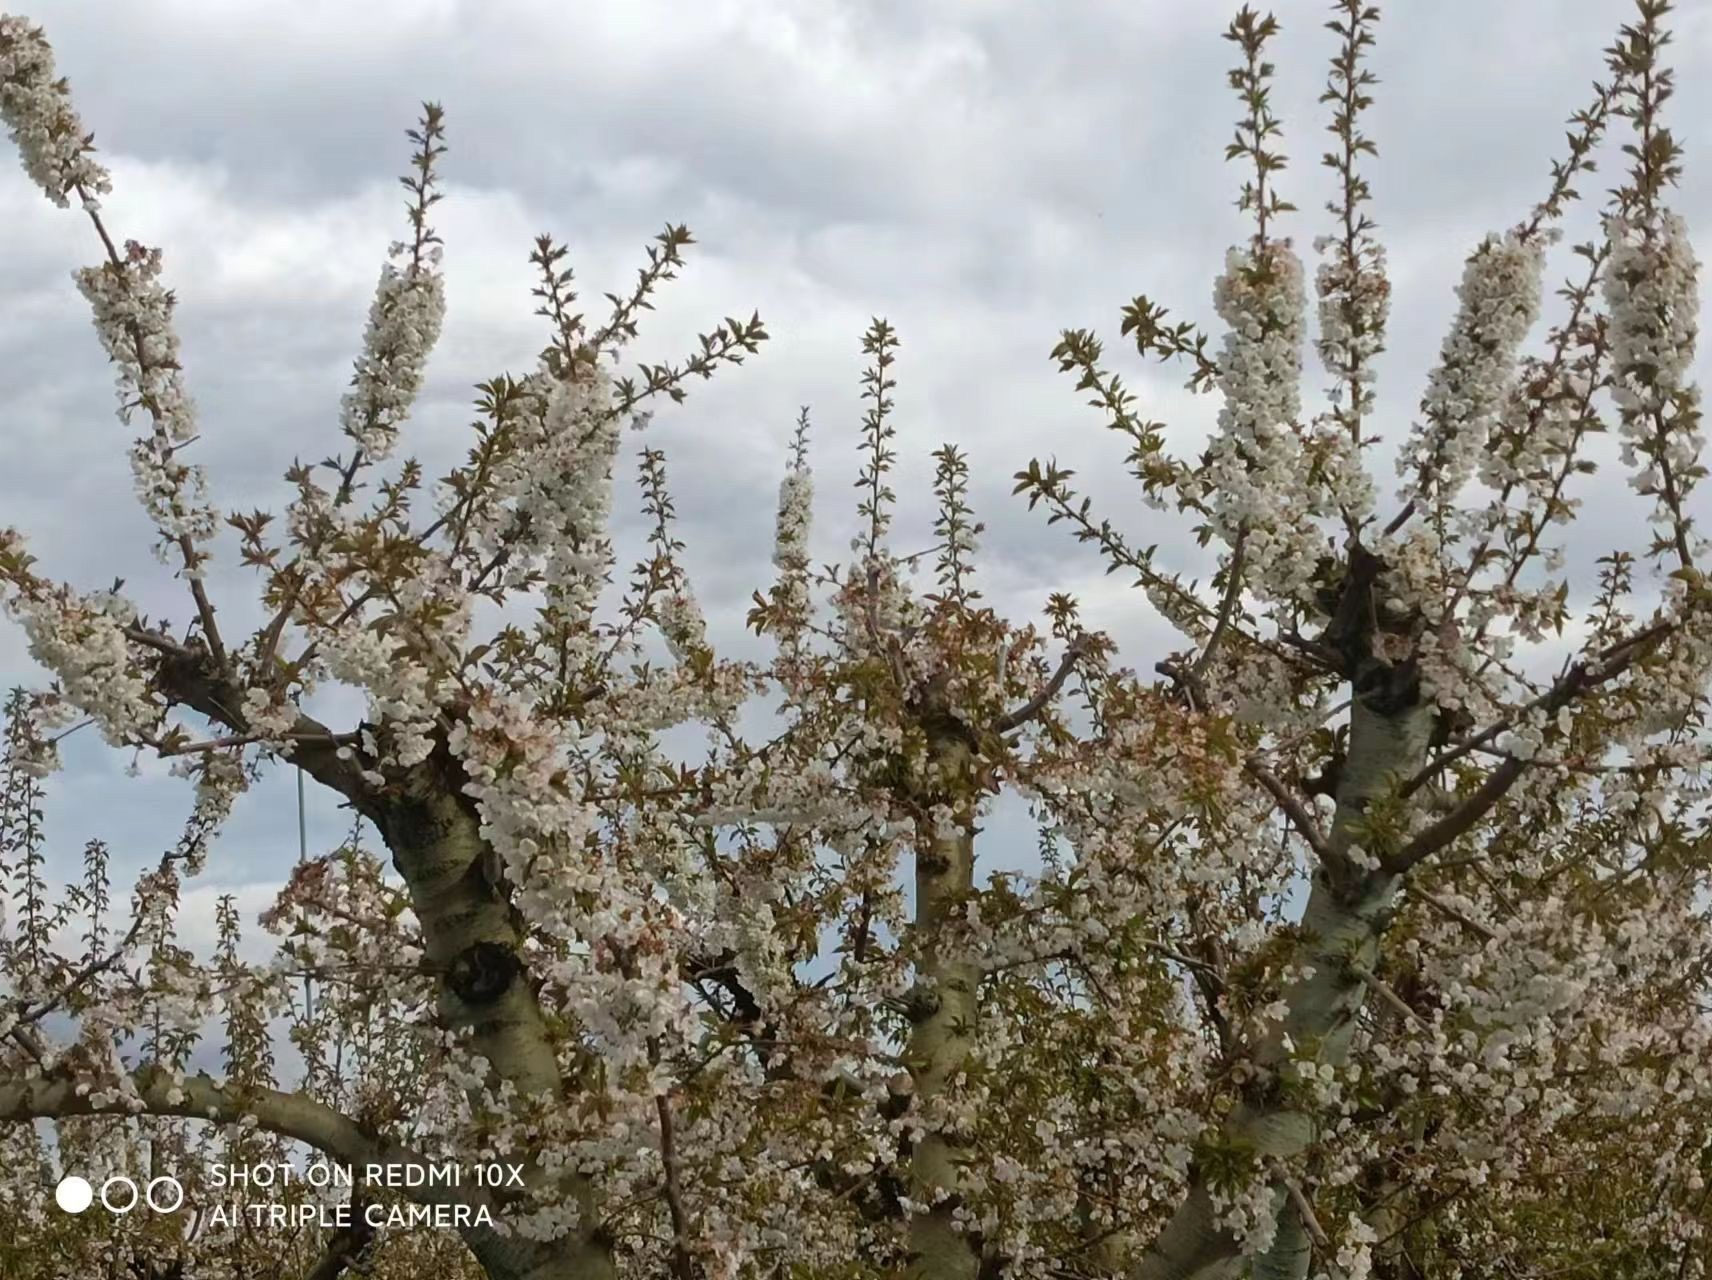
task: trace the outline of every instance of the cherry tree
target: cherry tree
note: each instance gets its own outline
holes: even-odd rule
[[[935,547],[895,550],[899,334],[880,319],[865,334],[858,500],[848,563],[816,566],[807,547],[816,507],[808,410],[796,422],[779,491],[773,569],[746,616],[766,655],[720,655],[683,564],[665,458],[643,431],[653,409],[761,350],[760,318],[722,320],[681,363],[623,365],[640,318],[694,241],[669,225],[601,324],[581,314],[565,247],[544,235],[531,255],[546,343],[527,371],[480,385],[467,460],[434,482],[400,447],[445,310],[433,214],[447,129],[432,103],[412,131],[405,238],[389,248],[329,459],[292,467],[282,516],[213,507],[159,250],[117,239],[100,208],[110,184],[38,27],[0,17],[0,112],[34,182],[93,226],[102,259],[75,274],[115,373],[137,494],[186,598],[180,619],[39,575],[20,531],[0,530],[0,598],[52,682],[9,702],[0,827],[7,891],[0,1099],[17,1236],[0,1255],[25,1275],[480,1274],[499,1280],[635,1277],[1125,1277],[1704,1276],[1712,1262],[1712,1032],[1705,718],[1712,612],[1695,512],[1701,465],[1697,260],[1670,198],[1682,154],[1668,127],[1667,0],[1638,0],[1533,207],[1470,249],[1455,312],[1408,425],[1377,423],[1373,368],[1387,337],[1390,291],[1367,178],[1376,7],[1332,4],[1327,166],[1337,181],[1311,279],[1297,247],[1267,49],[1278,23],[1245,7],[1229,26],[1246,237],[1214,283],[1215,335],[1139,296],[1122,311],[1121,336],[1219,403],[1204,450],[1178,458],[1088,330],[1065,331],[1051,356],[1127,448],[1149,547],[1077,491],[1074,469],[1037,458],[1015,475],[1017,495],[1133,582],[1180,638],[1137,668],[1066,592],[1021,624],[984,604],[968,458],[949,444],[934,454]],[[87,724],[113,747],[169,759],[195,794],[183,834],[117,909],[100,841],[71,885],[52,884],[42,850],[42,785],[63,734]],[[278,938],[269,963],[246,963],[230,902],[211,956],[177,945],[174,914],[246,786],[283,761],[351,808],[351,838],[298,865],[259,924]],[[342,1188],[355,1220],[269,1230],[267,1208],[325,1208],[315,1187],[222,1189],[212,1171],[310,1157],[402,1171],[516,1166],[516,1182]],[[56,1217],[39,1186],[72,1162],[94,1171],[178,1171],[189,1191],[180,1213],[117,1221]],[[1564,554],[1606,431],[1650,521],[1581,576]],[[1025,796],[1040,831],[1037,874],[977,876],[983,828],[1003,792]],[[1616,177],[1541,337],[1547,263],[1597,158],[1614,149]],[[206,573],[223,549],[254,573],[264,624],[233,635]],[[630,432],[648,549],[626,578],[609,527]],[[330,724],[310,712],[337,685],[367,699],[360,724]],[[1155,556],[1168,538],[1217,557],[1204,584]],[[667,750],[668,729],[706,733],[695,761]],[[231,1198],[264,1212],[230,1225],[207,1210]],[[1310,341],[1328,382],[1303,389]]]

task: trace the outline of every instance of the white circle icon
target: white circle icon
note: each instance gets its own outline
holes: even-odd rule
[[[174,1212],[184,1204],[184,1192],[181,1184],[172,1176],[160,1176],[148,1183],[144,1198],[152,1211],[164,1214]],[[163,1186],[168,1189],[174,1197],[170,1205],[156,1202],[156,1189]]]
[[[73,1214],[78,1214],[89,1208],[93,1201],[94,1193],[91,1184],[84,1178],[77,1176],[68,1176],[61,1180],[55,1191],[56,1202],[63,1211]]]
[[[141,1196],[139,1188],[135,1181],[122,1175],[116,1175],[107,1179],[102,1186],[100,1196],[103,1205],[108,1211],[118,1215],[127,1214],[135,1208]],[[122,1207],[113,1203],[108,1194],[115,1187],[124,1187],[130,1190],[130,1199]]]

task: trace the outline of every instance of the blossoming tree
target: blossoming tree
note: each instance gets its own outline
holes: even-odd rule
[[[1066,331],[1052,355],[1122,437],[1150,519],[1217,552],[1207,585],[1168,571],[1079,495],[1056,461],[1028,463],[1016,490],[1138,585],[1182,641],[1140,672],[1059,593],[1025,626],[982,604],[965,456],[937,452],[934,588],[918,592],[892,543],[896,333],[869,328],[857,531],[848,565],[812,565],[808,415],[799,420],[780,493],[774,567],[746,622],[772,645],[765,661],[717,655],[680,560],[663,455],[645,444],[637,466],[650,550],[619,592],[608,520],[626,427],[761,346],[760,318],[721,322],[686,361],[620,373],[625,345],[692,239],[669,226],[604,324],[584,319],[558,243],[535,245],[546,346],[529,372],[482,385],[467,461],[433,484],[398,450],[444,311],[433,210],[445,129],[433,104],[412,133],[407,236],[389,252],[328,462],[292,468],[283,520],[210,504],[159,251],[113,238],[98,203],[110,184],[36,26],[0,17],[0,112],[35,183],[91,221],[104,257],[76,275],[116,374],[137,490],[188,600],[182,621],[38,575],[20,532],[0,531],[2,598],[53,683],[9,703],[0,840],[9,893],[0,1053],[8,1205],[20,1226],[0,1254],[20,1275],[644,1277],[1253,1277],[1706,1275],[1712,1154],[1705,694],[1712,663],[1712,602],[1701,567],[1697,261],[1669,198],[1681,154],[1667,127],[1666,0],[1638,0],[1538,205],[1466,257],[1455,316],[1408,428],[1380,430],[1372,387],[1390,296],[1365,173],[1376,8],[1337,0],[1327,89],[1336,191],[1312,284],[1293,244],[1266,48],[1277,23],[1244,8],[1231,25],[1248,236],[1216,280],[1217,339],[1137,297],[1121,332],[1222,404],[1203,454],[1175,458],[1088,331]],[[355,811],[351,840],[298,866],[261,923],[280,938],[271,964],[245,964],[230,904],[212,957],[174,945],[175,904],[255,770],[286,760]],[[196,790],[185,834],[115,913],[103,844],[89,846],[83,879],[58,892],[43,866],[40,779],[71,724],[172,760]],[[309,1154],[363,1169],[517,1167],[503,1185],[244,1188],[242,1205],[381,1207],[348,1223],[216,1221],[214,1171]],[[1573,583],[1558,546],[1609,429],[1652,524]],[[40,1183],[74,1158],[81,1168],[180,1173],[187,1206],[156,1218],[68,1219],[46,1208]],[[1616,132],[1621,175],[1537,348],[1546,260],[1581,178]],[[982,823],[1002,790],[1026,796],[1041,829],[1038,875],[977,877]],[[256,578],[266,624],[231,635],[204,576],[223,526]],[[334,727],[301,709],[334,683],[367,696],[362,723]],[[705,755],[685,765],[661,741],[673,725],[706,728]],[[1310,339],[1330,384],[1316,403],[1301,388]],[[1401,484],[1391,492],[1373,458],[1390,441]],[[199,1036],[220,1046],[220,1071],[194,1069]]]

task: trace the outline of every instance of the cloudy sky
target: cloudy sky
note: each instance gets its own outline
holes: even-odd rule
[[[450,146],[438,226],[446,242],[450,319],[407,445],[437,474],[465,448],[472,385],[504,369],[522,373],[543,342],[526,254],[540,231],[567,241],[587,299],[629,285],[646,241],[668,220],[688,222],[699,242],[645,327],[639,357],[674,360],[722,316],[759,310],[774,337],[756,360],[701,387],[651,428],[669,453],[691,570],[720,636],[739,646],[744,601],[767,580],[774,492],[797,405],[811,405],[821,501],[816,550],[838,560],[853,529],[861,333],[872,315],[899,328],[900,550],[927,546],[927,453],[950,440],[972,453],[975,503],[989,525],[983,569],[988,597],[1020,622],[1053,590],[1075,591],[1144,670],[1169,642],[1138,595],[1010,494],[1010,476],[1033,456],[1057,455],[1117,523],[1172,564],[1201,569],[1180,526],[1145,512],[1122,473],[1122,450],[1047,357],[1062,327],[1095,326],[1149,414],[1170,421],[1175,451],[1190,451],[1216,407],[1181,390],[1184,373],[1122,356],[1119,308],[1138,292],[1211,326],[1211,282],[1226,246],[1247,234],[1232,204],[1241,178],[1221,158],[1237,110],[1222,77],[1233,51],[1219,36],[1232,6],[1152,0],[864,0],[592,0],[572,7],[546,0],[296,0],[36,0],[26,13],[45,27],[116,183],[106,207],[115,233],[164,247],[216,497],[226,510],[282,506],[284,468],[337,450],[336,415],[385,245],[400,234],[404,135],[424,98],[446,106]],[[1395,288],[1378,423],[1396,439],[1405,428],[1450,313],[1460,259],[1483,233],[1511,225],[1543,194],[1567,115],[1587,102],[1615,27],[1631,10],[1618,0],[1438,0],[1386,13],[1372,64],[1382,82],[1367,128],[1381,152],[1369,171]],[[88,224],[49,205],[10,162],[0,173],[0,520],[27,530],[45,571],[91,589],[121,576],[147,611],[181,619],[181,587],[150,559],[102,356],[69,272],[96,257]],[[126,780],[123,760],[79,734],[51,791],[54,863],[66,868],[90,835],[111,841],[122,877],[154,861],[189,805],[187,791],[156,768]],[[1327,229],[1323,131],[1327,4],[1284,0],[1275,98],[1293,163],[1282,181],[1300,245]],[[186,916],[189,937],[207,937],[218,892],[259,910],[297,851],[292,784],[285,773],[247,796]],[[1682,82],[1672,121],[1687,146],[1688,175],[1675,201],[1699,233],[1712,226],[1712,5],[1684,3],[1675,51]],[[1620,479],[1591,481],[1580,556],[1639,541]],[[213,579],[229,627],[254,616],[252,582],[228,564]],[[0,678],[40,681],[15,628],[0,623]],[[345,829],[344,814],[311,793],[310,841],[323,848]],[[1027,840],[998,840],[995,859],[1022,858]],[[1569,224],[1572,239],[1591,233],[1585,208]]]

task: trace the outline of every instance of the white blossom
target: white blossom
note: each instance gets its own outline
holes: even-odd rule
[[[1413,426],[1398,460],[1399,473],[1408,478],[1401,500],[1431,495],[1438,503],[1451,500],[1478,468],[1492,426],[1509,395],[1521,346],[1539,313],[1546,236],[1511,231],[1503,236],[1488,236],[1467,259],[1457,290],[1459,308],[1444,342],[1421,404],[1422,420]]]
[[[425,256],[411,259],[409,246],[394,244],[394,260],[383,263],[350,390],[341,400],[341,426],[372,462],[389,457],[402,426],[421,389],[428,359],[440,333],[445,313],[444,284],[435,262]]]
[[[90,200],[112,190],[108,172],[88,154],[87,131],[72,106],[64,81],[56,77],[52,51],[39,28],[18,16],[0,15],[0,117],[17,147],[26,172],[60,208],[68,207],[70,195],[80,187]]]

